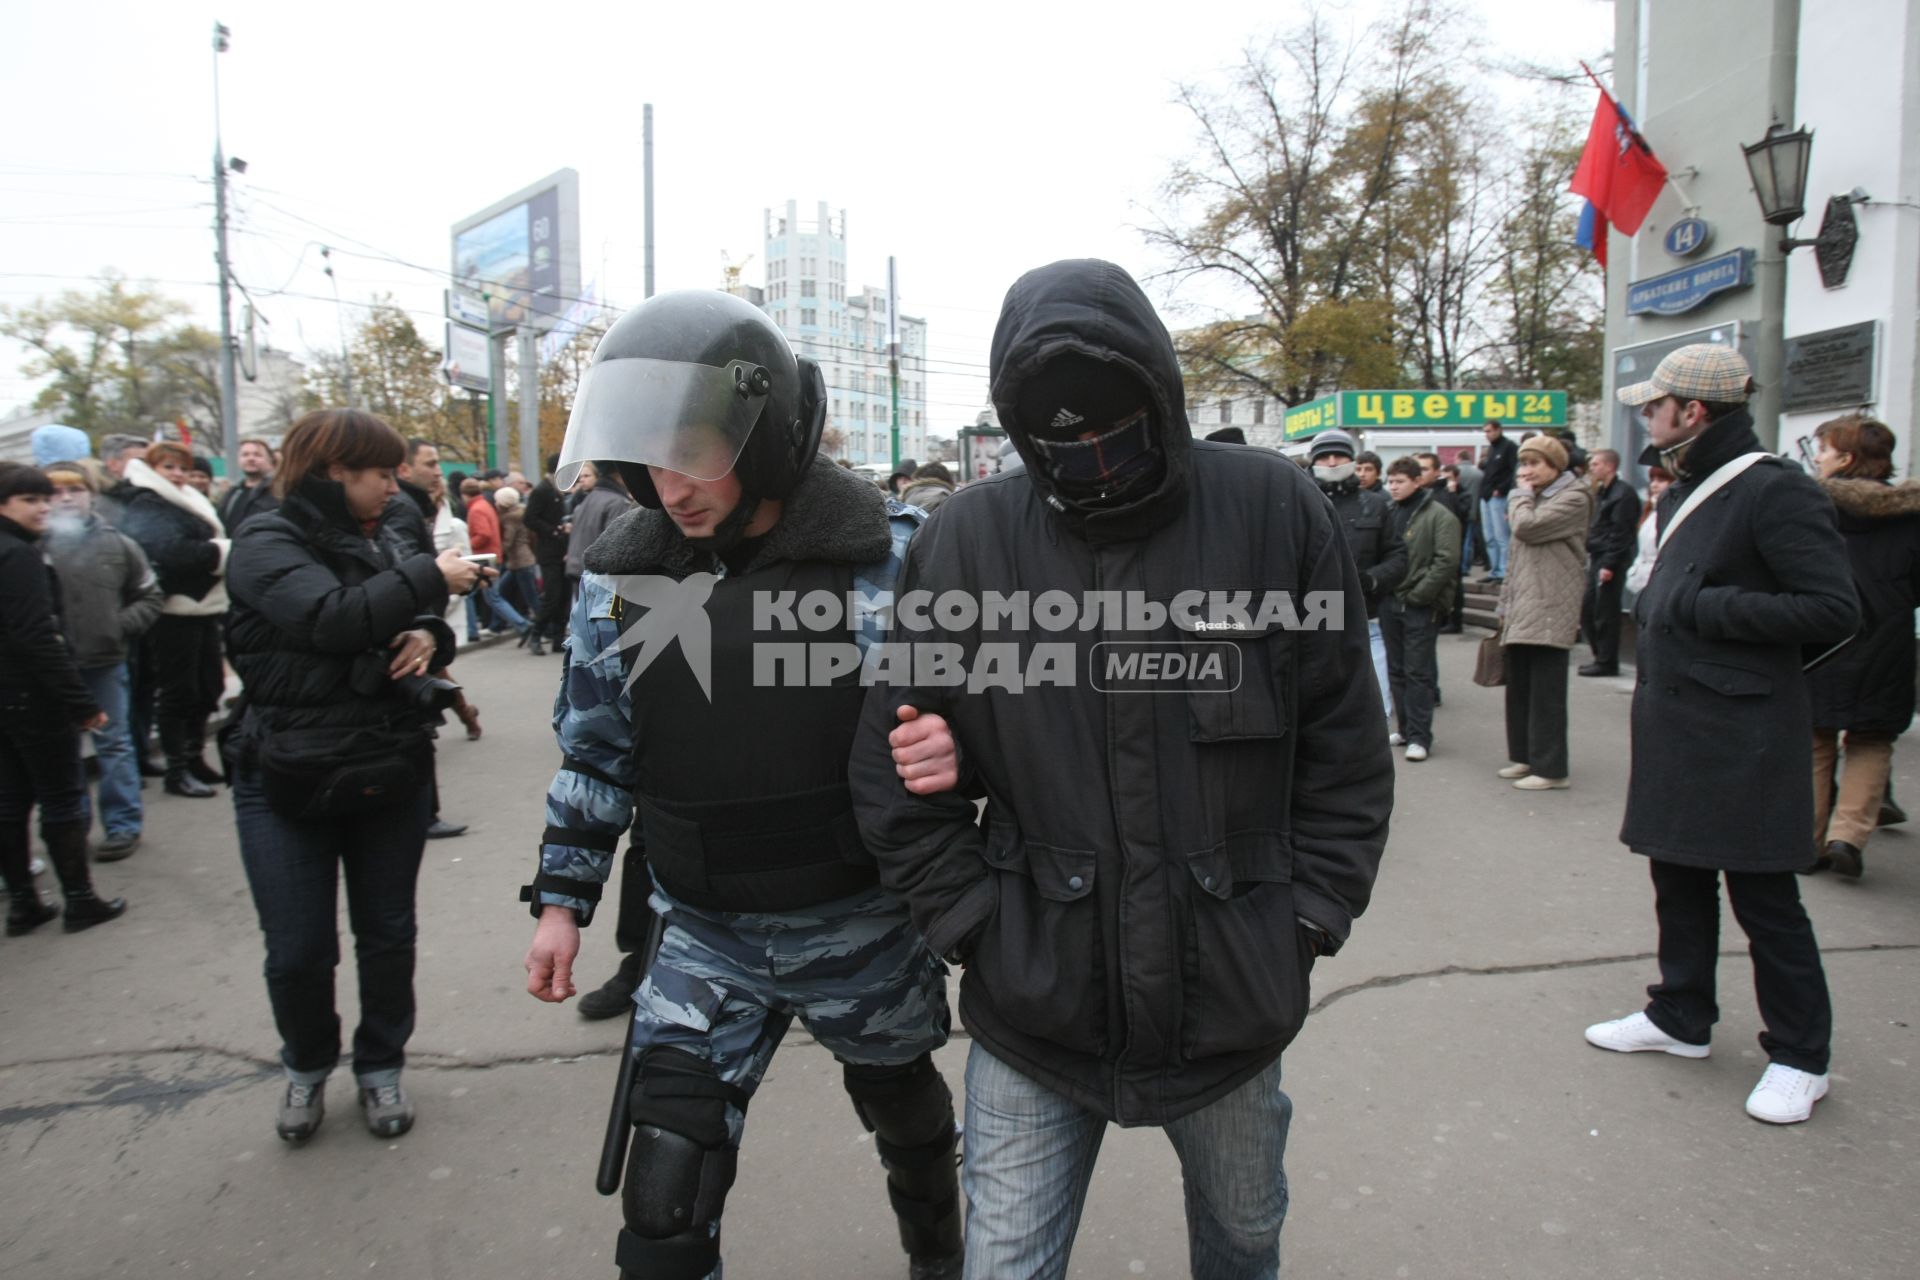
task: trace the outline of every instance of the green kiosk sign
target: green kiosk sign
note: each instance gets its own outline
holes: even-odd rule
[[[1563,391],[1354,391],[1342,392],[1287,409],[1283,417],[1285,440],[1302,440],[1327,429],[1423,429],[1480,426],[1489,420],[1525,427],[1561,427],[1567,424],[1567,393]]]

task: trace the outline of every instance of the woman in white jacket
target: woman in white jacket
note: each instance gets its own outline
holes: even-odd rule
[[[165,789],[172,794],[194,798],[210,797],[222,775],[203,758],[208,720],[219,705],[226,681],[220,634],[229,603],[223,580],[231,541],[211,501],[187,483],[193,456],[180,444],[161,442],[149,447],[146,460],[129,460],[123,482],[112,494],[120,505],[119,528],[145,550],[165,595],[161,616],[147,635],[144,660],[152,664],[157,698],[156,723],[166,761]]]
[[[1671,485],[1675,477],[1665,469],[1657,466],[1649,470],[1649,489],[1642,509],[1636,556],[1626,578],[1626,604],[1622,607],[1630,607],[1631,600],[1646,587],[1656,558],[1658,521],[1655,513],[1660,499]]]

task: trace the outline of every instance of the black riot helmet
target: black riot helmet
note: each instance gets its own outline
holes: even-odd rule
[[[744,516],[762,499],[782,499],[799,484],[816,454],[825,422],[825,386],[817,363],[795,356],[785,336],[764,312],[743,299],[715,290],[682,290],[658,295],[619,317],[598,344],[576,395],[561,452],[556,485],[569,489],[585,460],[616,460],[630,492],[643,506],[662,506],[646,467],[657,466],[707,481],[735,472],[744,491],[737,513]]]

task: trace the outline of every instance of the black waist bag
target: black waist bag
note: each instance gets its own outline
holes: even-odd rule
[[[312,822],[349,817],[384,810],[409,799],[430,777],[430,744],[421,730],[380,726],[354,729],[306,729],[275,732],[264,737],[256,747],[256,760],[264,796],[274,811],[295,821]]]

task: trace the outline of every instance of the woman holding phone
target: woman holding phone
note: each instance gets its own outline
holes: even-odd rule
[[[275,484],[282,506],[247,522],[233,548],[227,578],[234,606],[228,632],[229,654],[246,687],[242,714],[225,749],[234,778],[233,793],[242,856],[266,944],[266,979],[288,1084],[276,1126],[283,1140],[304,1142],[323,1121],[323,1085],[342,1052],[333,980],[339,957],[335,886],[344,873],[358,974],[360,1018],[351,1054],[364,1123],[375,1136],[396,1137],[411,1128],[415,1113],[400,1084],[405,1048],[414,1026],[415,887],[432,806],[430,727],[458,687],[429,676],[452,659],[455,638],[443,617],[450,595],[470,592],[487,574],[452,550],[403,556],[380,524],[406,444],[384,420],[362,411],[337,409],[306,414],[288,431]]]

